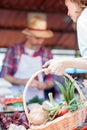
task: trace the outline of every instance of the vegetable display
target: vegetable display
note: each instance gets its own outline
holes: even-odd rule
[[[17,111],[15,112],[14,112],[13,116],[9,116],[4,113],[0,113],[0,123],[2,127],[3,130],[7,130],[11,124],[13,124],[18,125],[16,126],[23,125],[27,130],[29,128],[29,124],[25,114],[25,112],[18,113],[20,112]]]

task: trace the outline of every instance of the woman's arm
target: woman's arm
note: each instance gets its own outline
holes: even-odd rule
[[[59,60],[55,59],[49,60],[49,61],[45,63],[43,67],[47,67],[46,71],[47,75],[49,73],[53,74],[54,72],[54,74],[63,75],[65,71],[66,68],[76,68],[83,69],[87,69],[87,58],[74,58],[70,59],[66,59],[62,60],[57,59]]]

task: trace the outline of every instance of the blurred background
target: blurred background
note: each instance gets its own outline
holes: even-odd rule
[[[8,0],[0,0],[0,69],[1,71],[2,61],[5,55],[5,53],[8,47],[14,44],[21,42],[25,40],[25,35],[20,32],[27,27],[29,15],[31,13],[41,13],[46,14],[48,25],[48,29],[51,29],[54,33],[54,37],[48,39],[44,41],[45,46],[51,49],[55,59],[56,57],[56,56],[60,58],[61,57],[66,57],[68,58],[81,56],[80,55],[78,47],[76,31],[75,26],[72,21],[67,15],[67,9],[65,5],[63,0],[51,0],[49,3],[49,0],[14,0],[16,1]],[[84,76],[86,79],[86,71],[78,70],[75,69],[71,70],[70,69],[66,71],[69,72],[69,73],[82,78]]]
[[[24,29],[27,25],[27,20],[29,13],[33,12],[37,13],[44,13],[47,15],[48,27],[50,29],[53,31],[54,31],[55,35],[52,39],[47,40],[44,44],[49,47],[53,49],[53,48],[60,49],[60,48],[67,49],[72,49],[77,50],[78,48],[76,37],[76,33],[74,27],[71,20],[67,15],[67,10],[62,0],[51,0],[49,3],[49,0],[37,0],[39,1],[33,0],[14,0],[16,1],[8,0],[0,0],[0,47],[7,47],[18,42],[20,42],[24,40],[24,36],[20,31]]]
[[[34,13],[41,13],[46,14],[47,18],[48,25],[48,29],[51,29],[54,33],[54,37],[53,37],[50,39],[45,40],[44,44],[51,49],[54,56],[58,55],[59,57],[61,56],[65,57],[66,56],[72,57],[79,56],[78,46],[76,33],[75,26],[72,22],[72,21],[67,15],[67,10],[63,0],[51,0],[49,3],[49,0],[37,0],[39,1],[33,0],[14,0],[16,1],[8,0],[0,0],[0,66],[2,65],[2,61],[4,57],[4,53],[5,53],[7,48],[12,45],[23,41],[24,40],[25,40],[24,34],[21,33],[21,32],[27,25],[29,14],[33,12]]]

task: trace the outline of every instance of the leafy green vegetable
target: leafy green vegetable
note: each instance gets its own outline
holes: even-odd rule
[[[27,105],[30,104],[35,103],[42,104],[43,103],[43,99],[39,99],[38,96],[35,96],[35,97],[28,101],[27,104]]]
[[[71,111],[73,111],[79,108],[79,107],[83,107],[83,103],[81,102],[79,98],[78,99],[75,93],[75,89],[74,82],[70,82],[72,81],[70,80],[65,77],[65,88],[63,85],[57,81],[56,82],[57,86],[60,88],[61,92],[62,93],[67,104],[65,107],[66,108],[70,110]]]
[[[53,98],[53,94],[51,93],[48,94],[48,96],[50,101],[51,107],[50,105],[49,109],[45,109],[44,107],[44,110],[48,111],[48,120],[53,120],[58,113],[60,112],[60,108],[61,108],[59,104],[55,102]]]
[[[82,102],[79,97],[79,95],[78,97],[75,93],[75,87],[74,82],[71,82],[71,80],[65,77],[65,86],[64,86],[60,83],[57,81],[55,81],[58,87],[59,87],[64,98],[64,100],[62,100],[63,102],[61,103],[61,100],[59,103],[55,102],[53,98],[53,94],[51,93],[48,94],[50,104],[51,104],[49,108],[46,109],[44,108],[47,112],[48,110],[48,120],[52,120],[57,117],[60,116],[69,111],[72,111],[70,112],[77,110],[79,108],[83,108],[84,106]]]
[[[63,85],[57,81],[55,81],[57,85],[60,89],[63,95],[66,102],[68,103],[66,90],[65,89]]]

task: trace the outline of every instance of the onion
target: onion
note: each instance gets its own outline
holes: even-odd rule
[[[30,111],[29,116],[29,120],[31,124],[36,125],[40,125],[44,123],[48,118],[48,112],[42,109],[44,108],[40,105],[37,106],[34,106]]]

